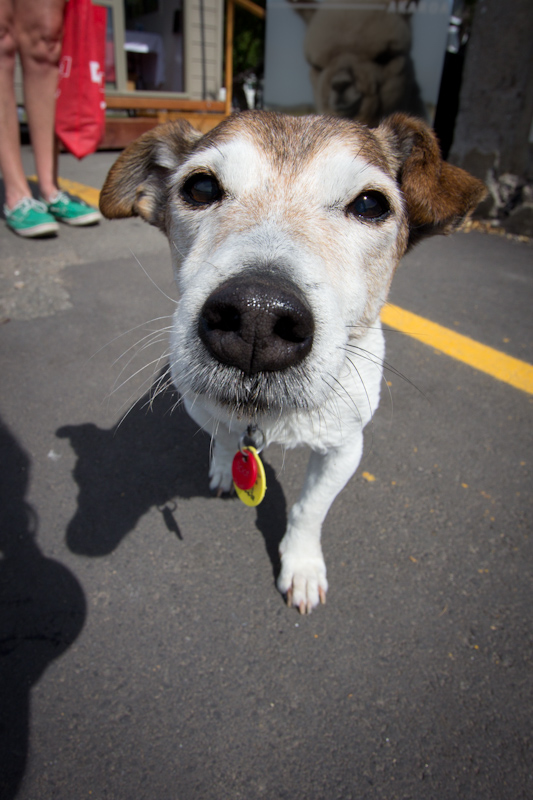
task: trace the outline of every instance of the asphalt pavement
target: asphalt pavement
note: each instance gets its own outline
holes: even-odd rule
[[[1,800],[257,800],[519,800],[533,797],[532,477],[533,397],[393,330],[387,332],[388,390],[368,431],[361,467],[329,512],[322,536],[330,586],[327,605],[304,617],[286,607],[275,586],[277,551],[289,507],[299,493],[307,452],[266,451],[268,496],[257,510],[210,496],[207,484],[209,444],[167,391],[150,403],[150,387],[165,365],[166,333],[175,298],[167,241],[140,220],[122,220],[78,230],[62,226],[58,239],[23,241],[0,224],[1,480],[0,531],[1,667]],[[393,284],[390,302],[528,363],[533,363],[533,244],[472,231],[423,243],[404,259]],[[116,153],[98,153],[82,162],[61,155],[61,176],[99,189]]]

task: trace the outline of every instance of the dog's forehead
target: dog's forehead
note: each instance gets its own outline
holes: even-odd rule
[[[349,191],[353,183],[382,181],[384,175],[392,178],[391,167],[378,141],[369,129],[356,123],[322,117],[293,118],[274,115],[267,117],[259,114],[241,116],[216,129],[211,136],[205,137],[191,157],[188,166],[202,166],[212,169],[228,188],[244,191],[264,187],[265,182],[275,180],[277,185],[293,186],[304,182],[310,189],[315,185],[320,194]]]

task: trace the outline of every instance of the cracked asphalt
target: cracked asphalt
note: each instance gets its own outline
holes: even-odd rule
[[[0,524],[1,702],[1,800],[222,800],[397,800],[524,800],[533,796],[532,709],[532,529],[533,397],[392,330],[387,333],[388,388],[368,433],[361,467],[328,514],[323,539],[330,586],[327,605],[305,618],[286,608],[276,589],[277,549],[290,505],[298,495],[306,451],[267,450],[268,497],[257,510],[209,496],[207,481],[209,443],[166,391],[150,403],[150,387],[165,364],[166,332],[175,296],[166,239],[139,220],[123,220],[79,230],[62,227],[58,239],[26,242],[0,227],[1,479]],[[391,302],[532,364],[533,244],[473,232],[427,241],[406,257],[393,283]],[[61,155],[61,176],[99,189],[116,153],[99,153],[81,162]]]

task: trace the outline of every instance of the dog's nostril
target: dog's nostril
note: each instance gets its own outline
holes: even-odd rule
[[[235,332],[239,330],[241,326],[241,314],[232,306],[219,305],[215,304],[204,308],[203,318],[205,326],[212,331],[218,330],[226,332]]]
[[[287,316],[278,319],[273,328],[273,333],[281,339],[287,342],[291,342],[297,344],[303,343],[309,335],[309,331],[306,331],[299,318]]]

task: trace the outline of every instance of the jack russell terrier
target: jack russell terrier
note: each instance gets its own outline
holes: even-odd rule
[[[256,451],[275,442],[287,448],[308,444],[311,454],[301,496],[289,513],[287,529],[280,545],[281,567],[277,587],[303,614],[325,600],[328,585],[321,545],[321,526],[332,503],[356,470],[362,454],[363,430],[378,406],[384,354],[384,339],[379,316],[397,265],[407,249],[427,235],[451,232],[470,214],[486,193],[482,183],[462,170],[441,161],[437,140],[425,122],[398,113],[373,129],[344,119],[315,116],[297,118],[258,111],[233,115],[204,136],[182,121],[159,126],[128,146],[111,169],[101,193],[100,208],[107,218],[138,216],[162,230],[169,240],[179,297],[172,323],[170,367],[172,378],[192,418],[214,438],[209,485],[219,493],[231,491],[238,457],[251,468],[259,495],[262,469]]]

